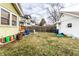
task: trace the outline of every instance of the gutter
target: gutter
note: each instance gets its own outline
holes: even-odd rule
[[[79,17],[79,16],[71,13],[69,12],[64,11],[60,12],[68,15],[70,15],[75,17]]]
[[[18,13],[19,15],[23,16],[23,13],[21,8],[19,4],[20,3],[12,3],[12,4]]]

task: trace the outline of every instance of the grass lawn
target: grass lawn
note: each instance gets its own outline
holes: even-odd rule
[[[73,56],[77,55],[76,56],[78,55],[79,57],[79,40],[78,39],[74,39],[66,37],[59,37],[61,38],[57,37],[56,36],[54,33],[38,32],[40,33],[33,34],[33,33],[28,36],[29,37],[24,37],[22,40],[18,41],[15,43],[9,43],[9,44],[5,46],[0,48],[0,55],[3,56],[7,56],[5,55],[10,56],[8,55],[15,56],[39,56],[37,55],[42,56],[70,56],[75,55]]]

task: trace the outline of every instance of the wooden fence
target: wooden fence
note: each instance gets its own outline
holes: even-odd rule
[[[33,32],[34,28],[36,32],[53,32],[51,31],[55,28],[52,26],[32,26],[28,27],[28,28],[32,31],[30,32]],[[27,28],[27,27],[26,27],[26,28]]]

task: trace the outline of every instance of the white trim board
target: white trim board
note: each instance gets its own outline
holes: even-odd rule
[[[62,13],[65,14],[75,17],[79,17],[79,16],[71,13],[65,12]]]

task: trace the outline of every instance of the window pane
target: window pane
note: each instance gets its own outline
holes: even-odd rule
[[[1,17],[1,24],[9,25],[9,20]]]
[[[12,25],[16,26],[17,24],[17,16],[16,16],[12,14]]]
[[[1,9],[1,24],[5,25],[9,25],[10,13],[3,9]]]
[[[69,28],[73,27],[72,26],[72,23],[68,23],[67,26]]]

